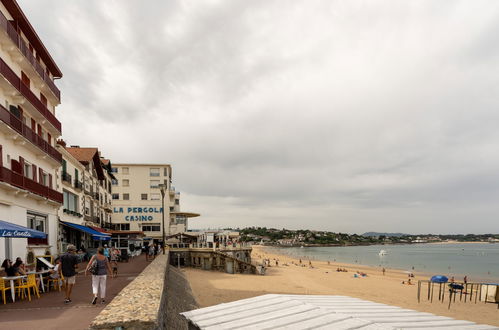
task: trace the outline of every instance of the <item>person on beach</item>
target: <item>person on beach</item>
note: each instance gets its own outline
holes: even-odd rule
[[[468,280],[467,276],[464,276],[464,280],[463,278],[464,284],[467,284]]]
[[[72,289],[75,283],[77,266],[78,264],[78,257],[74,254],[76,254],[76,247],[71,244],[67,246],[67,252],[60,257],[61,265],[61,272],[64,277],[65,281],[65,298],[64,303],[69,304],[71,301],[71,297]]]
[[[385,268],[382,269],[383,276],[385,276],[385,272],[386,272]]]
[[[96,260],[96,270],[92,277],[92,290],[94,296],[91,303],[94,305],[96,304],[98,298],[99,288],[100,290],[101,304],[104,304],[105,302],[106,285],[107,275],[112,273],[111,267],[108,258],[104,254],[104,248],[99,247],[96,255],[92,256],[85,270],[85,276],[92,265]]]

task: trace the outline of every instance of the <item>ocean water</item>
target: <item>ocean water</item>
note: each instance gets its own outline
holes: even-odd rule
[[[329,247],[280,248],[272,247],[271,249],[277,253],[304,259],[331,261],[397,269],[408,271],[424,272],[425,274],[455,276],[456,280],[462,280],[464,275],[468,276],[470,282],[482,282],[499,283],[499,244],[481,243],[472,244],[424,244],[402,245],[379,245],[363,246]],[[379,256],[380,250],[385,250],[387,255]]]

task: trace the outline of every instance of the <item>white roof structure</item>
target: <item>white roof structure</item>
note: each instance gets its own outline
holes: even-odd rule
[[[292,295],[268,294],[262,296],[226,303],[181,313],[191,324],[201,329],[251,329],[255,330],[274,329],[345,329],[378,330],[408,329],[419,330],[425,329],[440,330],[448,329],[461,330],[499,329],[498,327],[487,325],[480,325],[469,321],[457,320],[447,317],[440,316],[345,296],[309,295]]]

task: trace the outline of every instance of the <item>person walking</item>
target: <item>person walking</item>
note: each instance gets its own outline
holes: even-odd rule
[[[61,267],[61,271],[64,277],[65,283],[65,298],[64,303],[69,304],[71,301],[71,297],[72,289],[75,283],[77,266],[78,264],[78,257],[75,255],[76,251],[76,247],[71,244],[67,246],[67,252],[60,257]]]
[[[110,251],[106,243],[104,246],[104,255],[109,261],[110,259]]]
[[[92,289],[94,297],[93,296],[92,304],[96,304],[98,298],[99,288],[100,290],[101,304],[105,303],[106,283],[107,278],[107,274],[112,274],[112,272],[108,258],[104,254],[104,247],[99,247],[96,255],[92,256],[91,260],[89,262],[85,271],[85,276],[93,265],[95,266],[92,276]]]

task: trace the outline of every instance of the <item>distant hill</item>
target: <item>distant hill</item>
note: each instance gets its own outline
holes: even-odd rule
[[[377,236],[394,237],[410,236],[409,234],[399,233],[389,233],[371,232],[367,232],[363,234],[360,236],[370,237]]]

